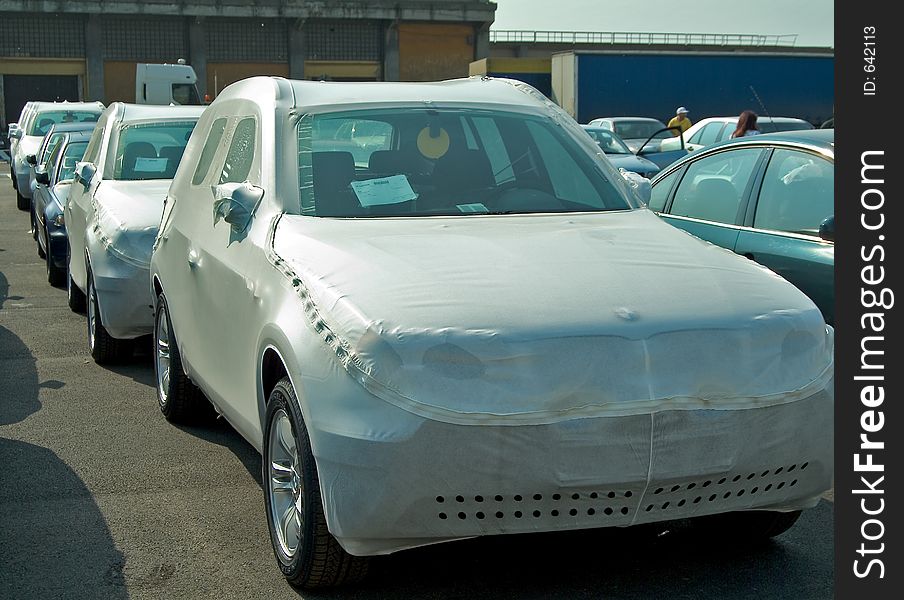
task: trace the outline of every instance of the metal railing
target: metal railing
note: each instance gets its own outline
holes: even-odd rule
[[[625,44],[648,45],[705,45],[738,46],[795,46],[798,34],[774,35],[740,34],[632,32],[592,32],[568,31],[496,30],[490,29],[490,42],[501,43],[548,43],[571,44]]]

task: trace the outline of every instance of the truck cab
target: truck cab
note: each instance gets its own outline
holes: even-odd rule
[[[136,69],[136,104],[181,105],[203,105],[196,86],[197,76],[193,68],[182,59],[176,64],[158,64],[138,63]]]

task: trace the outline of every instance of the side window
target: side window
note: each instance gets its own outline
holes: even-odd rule
[[[105,132],[105,128],[97,127],[93,132],[85,152],[83,160],[86,162],[97,164],[97,159]]]
[[[754,224],[756,228],[813,235],[817,235],[821,222],[834,213],[834,164],[819,156],[794,150],[779,149],[774,151],[766,170],[757,205]]]
[[[682,169],[678,169],[661,180],[652,188],[650,200],[648,206],[650,209],[658,212],[664,209],[668,195]]]
[[[246,181],[251,170],[254,160],[255,148],[256,120],[252,117],[241,119],[236,126],[221,174],[218,183],[240,183]]]
[[[750,148],[718,153],[693,162],[688,168],[676,191],[670,214],[729,224],[735,224],[741,198],[751,178],[762,149]]]
[[[214,121],[204,146],[201,152],[198,164],[192,178],[192,185],[200,185],[209,171],[211,163],[222,139],[226,124],[227,118],[219,118]]]
[[[706,125],[701,131],[697,143],[704,145],[708,145],[717,142],[718,136],[724,125],[724,123],[714,122]]]

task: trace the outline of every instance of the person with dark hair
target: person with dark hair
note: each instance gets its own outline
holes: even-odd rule
[[[750,110],[744,110],[739,117],[737,127],[730,137],[733,138],[737,138],[759,134],[760,132],[757,126],[757,114]]]

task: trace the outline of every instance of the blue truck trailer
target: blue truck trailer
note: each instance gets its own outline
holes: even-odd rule
[[[802,118],[818,126],[834,115],[834,57],[832,53],[759,51],[727,52],[714,51],[689,52],[645,51],[570,51],[553,54],[551,64],[552,99],[582,124],[598,117],[621,116],[646,116],[668,121],[678,105],[689,107],[694,121],[711,116],[731,116],[750,108],[759,114]]]

